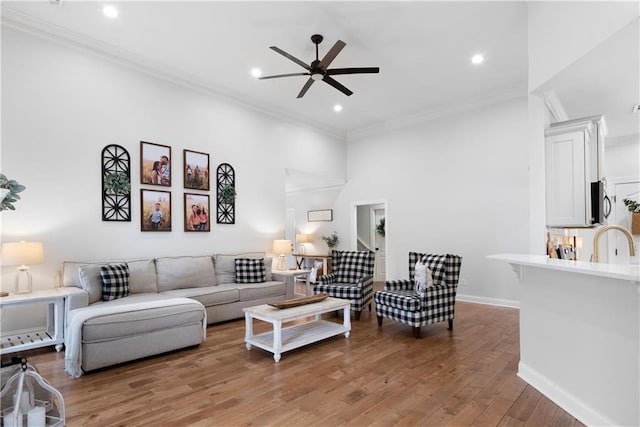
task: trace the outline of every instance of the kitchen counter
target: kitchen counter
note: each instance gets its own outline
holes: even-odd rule
[[[640,425],[640,265],[616,265],[554,259],[550,259],[545,255],[500,254],[487,257],[493,260],[510,264],[517,276],[520,298],[520,357],[518,375],[550,399],[586,425]]]
[[[526,266],[537,267],[552,270],[569,272],[610,278],[622,280],[628,280],[640,285],[640,265],[636,264],[621,265],[600,263],[594,263],[582,261],[574,261],[559,259],[552,259],[545,255],[509,254],[490,255],[486,258],[510,263],[513,267],[520,266]]]

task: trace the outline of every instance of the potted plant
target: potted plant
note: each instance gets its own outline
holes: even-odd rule
[[[339,238],[337,233],[335,230],[331,235],[327,236],[322,235],[320,238],[322,240],[326,243],[329,249],[329,254],[331,254],[331,251],[337,246],[339,242]]]
[[[129,179],[128,175],[122,172],[117,172],[106,175],[104,178],[104,186],[106,191],[113,194],[120,195],[125,195],[129,194],[131,188]]]
[[[226,185],[220,189],[220,200],[222,203],[229,204],[233,204],[237,195],[234,186],[230,185]]]
[[[381,218],[379,224],[376,225],[376,231],[380,236],[385,237],[385,217]]]
[[[640,203],[630,199],[623,199],[623,202],[631,214],[631,234],[640,234]]]
[[[15,210],[14,203],[21,199],[18,194],[27,188],[23,185],[19,184],[17,181],[8,179],[4,174],[0,174],[0,211],[7,210]]]

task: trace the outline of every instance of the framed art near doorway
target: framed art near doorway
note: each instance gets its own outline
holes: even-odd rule
[[[329,222],[333,220],[333,213],[332,209],[326,209],[324,210],[313,210],[307,212],[307,218],[308,222],[320,222],[322,221]]]

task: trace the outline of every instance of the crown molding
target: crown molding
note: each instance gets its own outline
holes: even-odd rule
[[[293,196],[301,194],[305,194],[318,192],[331,191],[338,191],[344,189],[344,184],[337,184],[339,185],[317,186],[312,186],[308,187],[302,186],[289,189],[285,189],[285,196]]]
[[[420,111],[412,114],[381,122],[371,126],[366,126],[347,132],[347,141],[352,141],[393,131],[417,125],[440,118],[446,117],[514,99],[519,97],[523,97],[527,95],[527,88],[525,83],[511,88],[494,92],[490,94],[465,99],[449,103],[433,108]]]
[[[341,190],[344,186],[346,182],[346,179],[326,176],[312,173],[297,169],[289,168],[285,168],[285,195],[295,195],[303,193],[324,191],[337,190]],[[312,180],[314,182],[298,184],[300,177],[305,177]]]
[[[542,92],[542,95],[546,106],[555,122],[561,122],[569,120],[569,116],[564,107],[555,90],[550,89]]]
[[[275,118],[299,125],[304,125],[324,134],[342,141],[346,141],[346,133],[336,128],[311,120],[306,117],[283,110],[277,107],[217,85],[184,71],[173,68],[163,63],[154,61],[118,47],[39,19],[11,8],[3,4],[1,12],[1,22],[3,26],[46,39],[53,42],[77,49],[109,61],[198,92]]]

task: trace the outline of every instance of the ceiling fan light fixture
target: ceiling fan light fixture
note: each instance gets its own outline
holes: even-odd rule
[[[320,34],[315,34],[310,38],[315,45],[316,54],[315,58],[309,65],[276,46],[270,46],[270,49],[283,56],[305,69],[307,72],[292,73],[275,75],[264,76],[258,77],[261,80],[297,76],[310,76],[298,94],[297,98],[300,99],[305,95],[313,83],[320,80],[338,90],[348,97],[354,93],[336,80],[334,76],[341,75],[371,73],[379,73],[379,67],[371,67],[329,68],[334,59],[342,50],[347,45],[339,39],[324,56],[320,61],[318,51],[318,45],[324,39]]]

